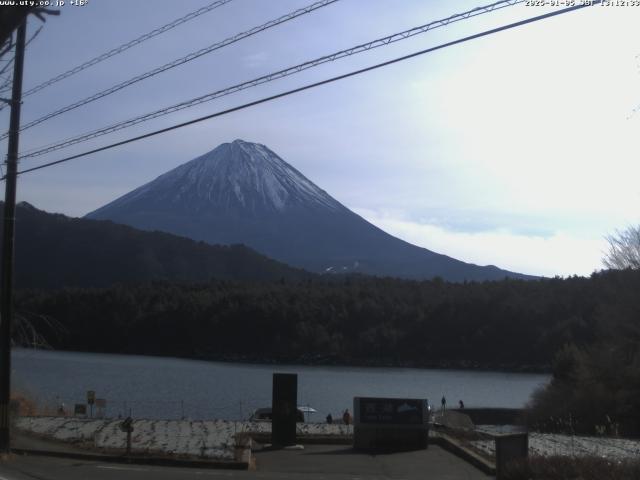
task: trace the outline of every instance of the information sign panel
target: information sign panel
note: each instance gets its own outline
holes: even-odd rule
[[[365,424],[412,425],[420,425],[424,423],[425,400],[417,399],[375,398],[360,397],[358,410],[359,418],[356,418],[356,422]]]

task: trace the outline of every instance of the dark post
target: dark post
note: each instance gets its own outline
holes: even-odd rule
[[[126,443],[126,456],[130,456],[131,452],[131,444],[132,440],[131,436],[133,431],[133,420],[129,415],[124,421],[120,423],[120,429],[127,434]]]
[[[131,450],[132,440],[131,435],[132,437],[132,429],[128,429],[126,433],[127,433],[126,453],[127,457],[131,455]]]
[[[87,403],[89,404],[90,408],[90,417],[93,418],[93,406],[95,402],[96,398],[95,391],[87,391]]]
[[[10,453],[10,431],[9,420],[11,357],[11,340],[13,313],[13,276],[15,213],[17,174],[17,162],[19,146],[20,112],[21,107],[22,83],[26,29],[26,20],[18,27],[15,52],[8,147],[6,167],[6,186],[3,227],[2,263],[0,302],[0,446],[0,453]]]
[[[273,373],[272,408],[272,444],[280,446],[286,446],[296,444],[297,391],[297,374],[291,374]]]

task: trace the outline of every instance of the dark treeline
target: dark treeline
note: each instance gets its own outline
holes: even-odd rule
[[[556,353],[553,363],[553,377],[550,384],[533,395],[528,416],[529,424],[538,430],[605,435],[620,435],[640,437],[640,298],[638,280],[640,270],[612,273],[605,277],[612,280],[606,302],[598,306],[598,313],[602,320],[594,341],[585,343],[567,343]]]
[[[640,330],[637,322],[633,332],[627,332],[628,336],[621,332],[617,339],[600,341],[595,344],[580,348],[572,344],[565,345],[557,355],[553,367],[553,378],[548,386],[534,393],[527,416],[528,422],[533,429],[571,434],[640,436]]]
[[[67,289],[52,291],[21,290],[16,297],[17,311],[33,322],[54,348],[85,351],[164,355],[214,359],[340,364],[436,366],[548,371],[557,352],[568,344],[580,349],[606,342],[621,345],[621,339],[637,344],[640,280],[639,271],[612,271],[595,274],[590,278],[546,279],[535,281],[507,280],[496,282],[454,284],[436,280],[422,282],[361,277],[332,278],[266,283],[244,283],[221,281],[195,285],[161,283],[93,289]],[[37,322],[38,316],[55,319],[62,327]]]
[[[555,353],[552,365],[552,382],[534,394],[529,406],[528,422],[533,429],[574,434],[640,436],[640,270],[610,271],[591,278],[595,302],[593,335],[580,341],[576,338],[568,339]]]

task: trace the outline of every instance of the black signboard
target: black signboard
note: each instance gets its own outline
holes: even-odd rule
[[[297,399],[297,374],[273,373],[273,380],[272,403],[272,443],[276,445],[288,446],[296,443]]]
[[[361,397],[359,400],[359,422],[365,424],[413,425],[424,424],[423,412],[425,408],[424,404],[425,400],[415,399],[375,398],[365,398]]]

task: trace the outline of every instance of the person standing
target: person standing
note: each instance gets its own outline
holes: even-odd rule
[[[446,408],[446,399],[444,395],[443,396],[441,400],[441,404],[442,410],[443,412]]]
[[[352,419],[350,414],[349,409],[346,409],[343,414],[343,421],[346,426],[350,425]]]

